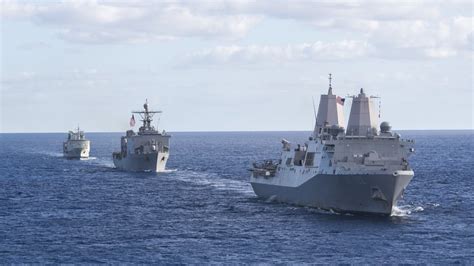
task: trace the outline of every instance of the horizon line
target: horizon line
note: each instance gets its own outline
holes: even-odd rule
[[[237,133],[256,132],[254,133],[263,132],[311,132],[314,130],[197,130],[195,131],[165,131],[171,133]],[[471,129],[403,129],[393,130],[394,132],[401,131],[474,131],[472,127]],[[31,131],[33,132],[0,132],[0,134],[50,134],[63,133],[67,133],[67,131],[55,131],[47,132],[43,131],[37,132]],[[121,133],[124,131],[85,131],[88,133]]]

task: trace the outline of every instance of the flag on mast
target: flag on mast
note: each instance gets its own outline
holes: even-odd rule
[[[336,101],[338,104],[343,105],[344,105],[345,100],[346,99],[338,96],[337,95]]]
[[[133,113],[129,123],[130,125],[130,127],[134,127],[135,125],[135,119]]]

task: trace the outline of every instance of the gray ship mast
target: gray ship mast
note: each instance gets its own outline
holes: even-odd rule
[[[318,111],[316,117],[316,121],[313,133],[313,138],[319,138],[323,133],[324,129],[332,127],[337,128],[343,128],[344,124],[343,104],[342,99],[333,93],[332,82],[332,74],[329,74],[329,84],[328,93],[325,95],[321,95],[320,100]]]
[[[353,136],[373,136],[378,134],[377,130],[378,118],[374,108],[372,98],[379,98],[375,96],[367,96],[361,87],[360,92],[357,96],[348,96],[353,99],[347,128],[346,135]]]
[[[132,111],[132,114],[139,114],[143,123],[143,124],[139,129],[139,133],[137,134],[145,134],[149,133],[156,134],[157,132],[151,123],[153,121],[152,117],[156,114],[162,113],[162,111],[157,111],[149,110],[148,107],[147,98],[146,101],[144,105],[143,104],[144,110],[145,111]]]

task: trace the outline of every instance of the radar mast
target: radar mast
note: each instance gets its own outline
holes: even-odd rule
[[[329,84],[328,95],[332,95],[332,75],[333,74],[329,73]]]
[[[145,111],[132,111],[133,114],[139,114],[143,123],[143,126],[139,128],[139,132],[154,131],[155,131],[155,129],[151,124],[151,123],[153,120],[153,116],[156,114],[162,113],[162,111],[157,111],[149,110],[148,107],[148,102],[146,98],[146,101],[144,105],[143,104],[144,110]]]

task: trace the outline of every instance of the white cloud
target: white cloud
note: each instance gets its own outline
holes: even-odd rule
[[[386,21],[378,23],[380,26],[369,33],[368,41],[378,47],[385,48],[388,54],[402,49],[406,56],[395,53],[396,56],[408,57],[425,56],[435,58],[449,57],[468,52],[471,48],[470,37],[473,31],[472,26],[474,21],[472,17],[453,17],[434,22],[420,20],[402,21]]]
[[[282,62],[306,60],[332,60],[357,58],[365,56],[372,52],[372,47],[365,42],[350,40],[344,40],[339,42],[323,42],[319,41],[312,43],[305,43],[293,45],[281,46],[275,46],[267,45],[261,46],[257,45],[241,46],[236,45],[224,46],[220,46],[195,53],[188,56],[187,60],[196,63],[249,63],[266,61],[275,62]]]
[[[2,1],[2,16],[9,19],[29,19],[41,25],[48,25],[58,29],[58,36],[68,41],[87,43],[111,43],[126,42],[133,43],[176,40],[183,37],[212,38],[236,40],[246,36],[250,29],[266,18],[296,21],[332,36],[342,36],[334,39],[347,39],[347,33],[357,36],[356,42],[372,49],[385,52],[369,53],[380,57],[393,58],[445,58],[472,53],[473,39],[472,1],[398,0],[377,1],[369,0],[339,1],[276,0],[260,1],[251,0],[155,1],[138,0],[125,2],[88,0],[38,3],[37,2]],[[338,58],[352,57],[348,53],[356,51],[355,56],[361,55],[362,50],[347,43],[342,47],[325,47],[323,42],[312,43],[309,54],[299,53],[290,48],[264,47],[245,48],[241,54],[265,54],[265,58],[278,58],[283,61],[285,53],[292,53],[287,59],[316,57],[323,58],[329,48],[337,49],[330,56]],[[299,42],[312,42],[317,40],[299,40]]]
[[[401,0],[374,1],[370,0],[338,1],[318,1],[296,0],[289,2],[284,0],[262,1],[247,1],[214,1],[209,5],[200,6],[200,10],[208,12],[233,14],[242,13],[297,21],[308,25],[331,36],[343,35],[347,33],[355,34],[361,38],[357,41],[369,43],[367,46],[375,48],[378,52],[369,55],[386,58],[445,58],[459,55],[463,56],[472,50],[473,42],[473,32],[472,1]],[[349,53],[351,48],[347,47]]]
[[[143,42],[161,40],[170,40],[181,37],[220,38],[236,39],[244,36],[252,26],[260,20],[260,16],[240,14],[207,14],[199,13],[190,6],[177,1],[165,2],[158,2],[137,1],[124,4],[117,2],[85,1],[70,1],[42,3],[27,3],[12,1],[3,1],[2,6],[2,17],[9,19],[29,19],[41,25],[47,25],[59,28],[60,32],[59,36],[69,41],[92,43],[125,42]]]

